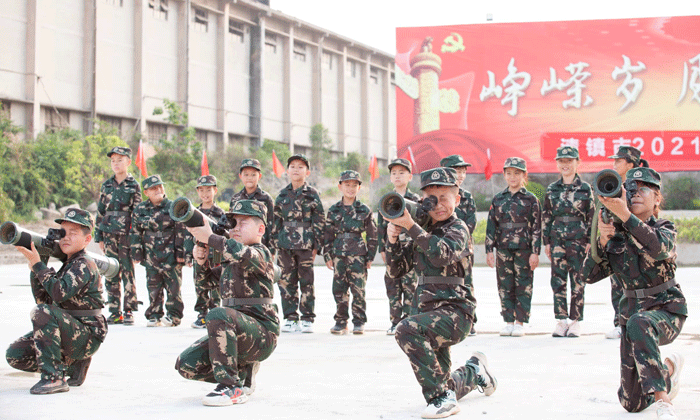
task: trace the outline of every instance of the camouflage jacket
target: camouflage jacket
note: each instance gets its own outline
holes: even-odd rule
[[[185,263],[189,264],[193,263],[194,259],[192,254],[195,243],[193,236],[185,229],[183,232],[184,237],[184,241]],[[210,217],[215,221],[217,221],[225,214],[223,210],[215,204],[209,209],[202,209],[201,203],[197,208],[205,215]],[[217,265],[213,263],[214,257],[214,250],[210,249],[208,257],[211,266]]]
[[[405,244],[399,241],[393,244],[387,242],[387,263],[389,275],[394,279],[404,275],[414,268],[419,277],[424,276],[457,277],[465,279],[465,269],[469,264],[467,260],[469,253],[467,246],[470,234],[466,224],[453,214],[446,221],[429,224],[426,231],[416,224],[407,232],[411,240]],[[468,284],[457,285],[449,284],[419,284],[416,291],[418,302],[418,308],[420,312],[427,312],[446,305],[452,305],[458,307],[466,314],[472,314],[476,305],[476,300],[472,293]]]
[[[493,199],[488,215],[485,242],[485,249],[487,254],[492,252],[494,248],[501,249],[526,250],[539,255],[541,248],[541,215],[539,199],[523,187],[513,195],[508,188],[496,195]],[[526,224],[522,227],[509,227],[507,223]]]
[[[130,173],[123,182],[117,183],[114,175],[104,182],[101,187],[97,210],[95,234],[95,242],[102,242],[103,235],[107,233],[115,233],[128,234],[130,229],[131,221],[131,215],[134,209],[142,200],[141,189],[137,182]],[[126,215],[111,214],[111,212],[125,212],[130,214]]]
[[[48,268],[44,262],[36,263],[32,268],[32,291],[37,303],[51,304],[63,309],[72,310],[81,310],[100,309],[104,307],[102,296],[103,291],[102,284],[102,278],[94,261],[83,250],[74,254],[64,262],[57,273],[53,268]],[[89,327],[98,339],[103,341],[107,333],[107,327],[106,320],[103,315],[74,317],[83,324]]]
[[[355,255],[367,255],[367,261],[373,261],[377,250],[377,229],[370,208],[356,199],[351,206],[344,206],[342,199],[330,207],[326,219],[326,226],[324,230],[324,261],[331,261],[335,256]]]
[[[455,215],[466,224],[469,230],[470,234],[468,246],[471,254],[474,252],[472,236],[476,225],[476,205],[471,193],[468,191],[461,188],[459,190],[460,200],[459,204],[455,209]]]
[[[272,197],[266,192],[259,187],[251,194],[247,194],[245,187],[242,190],[232,196],[230,203],[229,211],[231,210],[237,201],[244,200],[255,200],[264,203],[267,209],[266,231],[262,239],[262,244],[269,248],[271,247],[270,238],[270,234],[273,223],[274,213],[274,205]]]
[[[564,184],[561,178],[548,186],[542,210],[542,225],[544,245],[558,246],[566,241],[588,242],[591,234],[591,224],[595,211],[595,204],[591,186],[576,175],[571,184]],[[564,217],[571,217],[580,219],[579,221],[573,220],[568,222],[560,219]]]
[[[172,203],[166,196],[159,206],[154,206],[149,199],[135,207],[132,219],[132,225],[130,233],[131,255],[132,259],[139,261],[144,261],[152,267],[161,267],[165,265],[175,266],[178,258],[184,259],[184,228],[182,224],[176,222],[170,217],[169,212]]]
[[[598,265],[588,252],[583,264],[582,278],[588,283],[594,283],[615,273],[624,289],[629,290],[650,288],[674,279],[676,267],[676,229],[671,221],[652,217],[645,223],[633,215],[616,232],[603,249],[598,245],[598,253],[602,260]],[[680,287],[677,285],[654,295],[640,299],[623,296],[619,304],[621,318],[623,326],[632,314],[653,309],[660,309],[680,315],[687,315],[686,301]]]
[[[378,252],[385,252],[386,237],[386,233],[387,227],[390,222],[389,220],[385,220],[382,215],[378,212],[377,224],[378,234]],[[405,195],[404,193],[404,198],[416,202],[420,200],[420,196],[414,193],[407,189]],[[405,242],[409,239],[407,235],[403,234],[399,237],[402,242]]]
[[[273,280],[274,276],[274,267],[270,251],[263,244],[244,245],[239,242],[216,235],[211,235],[207,245],[222,253],[223,258],[226,263],[221,278],[221,298],[274,298]],[[234,306],[237,310],[258,320],[270,331],[276,334],[280,334],[279,321],[277,314],[278,310],[276,303]]]
[[[323,206],[318,193],[316,189],[305,183],[294,191],[291,183],[281,191],[275,201],[274,210],[274,219],[271,232],[271,242],[274,249],[303,249],[316,250],[321,253],[323,245],[323,230],[325,223],[325,216]]]

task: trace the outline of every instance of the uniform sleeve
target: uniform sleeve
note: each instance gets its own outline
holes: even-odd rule
[[[242,268],[247,271],[266,273],[269,262],[260,247],[247,246],[232,239],[227,239],[221,236],[213,234],[208,241],[208,245],[212,248],[222,253],[222,259],[226,261],[242,265]]]
[[[139,223],[137,223],[139,216],[139,206],[137,206],[132,214],[132,220],[131,227],[129,235],[130,247],[130,253],[133,260],[139,261],[143,261],[144,259],[143,236],[143,232],[140,228]]]
[[[331,214],[333,207],[331,207],[325,220],[324,236],[323,245],[323,253],[324,261],[327,262],[332,260],[334,256],[333,249],[333,243],[335,239],[336,235],[336,228],[332,221]]]
[[[496,212],[494,202],[492,201],[491,207],[490,207],[487,220],[487,225],[485,235],[485,250],[487,254],[491,253],[496,245],[496,225],[497,227]]]
[[[367,246],[368,249],[367,254],[367,261],[373,261],[376,255],[377,249],[378,248],[377,244],[378,240],[377,235],[377,227],[375,222],[370,209],[369,216],[365,220],[365,227]]]
[[[271,228],[273,224],[274,218],[274,206],[272,198],[268,193],[266,196],[265,203],[267,210],[266,230],[262,240],[262,243],[269,248],[271,248]]]
[[[185,250],[184,246],[185,238],[186,231],[183,224],[179,222],[175,224],[176,235],[175,233],[174,251],[176,259],[185,259]]]
[[[106,195],[104,191],[104,185],[103,183],[100,189],[100,194],[97,205],[97,210],[95,226],[94,234],[95,238],[95,242],[103,242],[103,233],[100,228],[101,223],[106,213],[107,206],[108,204]]]
[[[61,303],[71,298],[81,291],[85,285],[89,283],[92,277],[92,274],[87,264],[84,260],[77,260],[72,263],[70,268],[59,277],[53,268],[48,268],[44,263],[40,262],[36,264],[32,268],[36,275],[38,281],[46,291],[54,303]]]
[[[545,246],[550,245],[550,240],[551,228],[553,220],[553,206],[551,198],[552,192],[550,188],[548,188],[545,197],[542,212],[542,224],[543,242]]]
[[[142,201],[142,195],[141,188],[138,182],[135,182],[135,188],[136,192],[132,195],[132,201],[129,210],[131,212],[131,216],[133,219],[133,213],[136,208]],[[127,226],[128,230],[129,226]]]
[[[325,215],[322,203],[318,194],[315,194],[314,202],[311,214],[313,234],[313,249],[316,249],[318,253],[322,252],[323,248],[323,230],[325,226]]]
[[[279,194],[275,201],[273,209],[273,220],[270,233],[270,244],[272,248],[276,250],[279,249],[278,235],[281,230],[283,221],[282,216],[281,206],[280,199]]]
[[[664,220],[659,222],[659,226],[651,226],[643,222],[635,215],[631,215],[629,219],[623,225],[630,233],[643,247],[647,254],[655,260],[664,260],[670,257],[672,253],[675,253],[676,245],[676,229],[672,222]]]
[[[465,208],[467,216],[465,222],[468,228],[470,235],[473,234],[477,222],[476,217],[476,205],[473,197],[470,193],[466,200],[467,202]]]
[[[385,244],[386,228],[385,224],[384,219],[380,212],[378,212],[377,221],[377,230],[378,252],[385,252]]]
[[[399,278],[410,272],[413,268],[413,240],[403,242],[398,240],[392,244],[387,240],[385,249],[387,257],[387,274],[392,278]]]
[[[601,263],[597,263],[592,257],[591,250],[588,251],[583,263],[581,275],[585,282],[589,284],[595,283],[613,274],[613,272],[605,252],[601,249],[598,241],[596,241],[595,246],[598,247],[598,254],[601,259]]]
[[[589,188],[587,192],[589,193],[588,207],[586,211],[586,218],[584,223],[586,227],[586,237],[589,241],[592,233],[592,222],[595,216],[596,218],[595,208],[596,204],[595,203],[595,199],[593,195],[592,190]]]
[[[184,258],[186,264],[192,264],[194,260],[193,255],[193,250],[195,242],[193,236],[189,232],[185,230],[184,233],[184,242],[183,246],[184,250]]]
[[[408,230],[408,233],[433,267],[445,267],[461,259],[468,242],[468,232],[463,227],[459,228],[448,229],[443,237],[432,235],[427,232],[418,224],[414,224],[412,228]]]
[[[531,221],[531,233],[532,237],[531,248],[531,252],[537,255],[539,255],[541,251],[542,223],[541,212],[541,208],[539,200],[534,196],[534,202],[532,206]]]

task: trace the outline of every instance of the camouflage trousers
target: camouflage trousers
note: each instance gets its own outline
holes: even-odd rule
[[[111,313],[120,312],[121,302],[121,286],[123,283],[124,295],[123,311],[138,311],[138,302],[135,281],[134,266],[130,254],[128,234],[122,234],[104,233],[103,240],[106,256],[116,258],[120,265],[119,273],[114,278],[105,278],[105,286],[108,296],[107,305]]]
[[[586,243],[574,241],[567,241],[560,245],[551,247],[551,286],[553,293],[553,304],[555,319],[567,319],[583,321],[583,316],[585,282],[581,275],[581,269],[586,253]],[[571,295],[570,310],[567,312],[567,283],[570,281],[571,287]]]
[[[220,287],[220,279],[223,267],[219,266],[213,268],[201,266],[195,262],[193,271],[194,275],[194,283],[196,296],[197,296],[194,308],[196,312],[203,316],[210,310],[218,306],[221,298]]]
[[[498,290],[501,303],[501,314],[505,322],[528,322],[530,315],[533,286],[533,273],[529,264],[530,250],[525,250],[497,249],[496,260]]]
[[[449,306],[444,306],[435,310],[410,316],[399,323],[396,332],[395,338],[402,351],[407,355],[426,402],[450,389],[454,390],[459,398],[465,395],[476,387],[476,376],[473,368],[464,366],[451,373],[451,364],[450,347],[464,340],[471,328],[472,322],[471,316]]]
[[[618,397],[622,406],[629,412],[638,412],[643,410],[654,402],[654,392],[670,390],[670,376],[668,370],[661,357],[659,347],[673,342],[679,335],[686,318],[685,316],[673,314],[662,310],[654,310],[635,313],[630,317],[626,324],[621,326],[622,332],[620,346],[621,370],[621,377]]]
[[[392,278],[387,273],[384,277],[387,295],[389,302],[389,314],[392,325],[395,325],[410,315],[415,314],[416,303],[414,302],[417,283],[417,278],[414,270],[399,278]]]
[[[176,362],[175,368],[184,378],[189,379],[223,384],[231,386],[243,386],[246,377],[251,371],[250,367],[254,362],[266,360],[276,348],[278,336],[268,330],[257,320],[232,308],[224,307],[219,307],[211,310],[206,317],[207,336],[201,338],[181,353]]]
[[[367,323],[366,308],[365,290],[367,278],[366,256],[354,256],[333,257],[334,271],[332,290],[337,308],[334,320],[338,323],[348,324],[349,315],[350,291],[352,294],[352,312],[353,318],[352,322],[356,325]]]
[[[146,319],[157,318],[162,318],[164,314],[163,308],[164,290],[167,295],[165,306],[168,316],[173,320],[175,325],[179,325],[180,321],[183,316],[184,305],[181,295],[182,276],[181,265],[178,264],[171,268],[162,267],[158,269],[146,263],[147,287],[149,294],[149,306],[145,312]]]
[[[312,250],[300,249],[295,250],[279,249],[279,263],[281,270],[281,277],[279,281],[279,286],[284,319],[295,320],[299,320],[298,308],[301,313],[301,320],[309,321],[313,322],[315,317],[314,309],[315,305],[314,280]],[[298,295],[299,287],[301,290],[301,296]]]
[[[619,326],[620,314],[619,304],[622,299],[623,295],[623,288],[621,283],[617,277],[618,276],[614,274],[610,276],[611,282],[611,302],[615,313],[614,322],[614,326],[617,327]]]
[[[10,345],[6,352],[7,363],[12,367],[19,370],[30,372],[40,371],[43,379],[52,378],[63,378],[67,368],[74,361],[91,357],[98,349],[102,343],[100,339],[93,334],[92,328],[85,325],[56,306],[45,304],[40,304],[31,311],[31,319],[33,326],[33,332],[27,333]]]

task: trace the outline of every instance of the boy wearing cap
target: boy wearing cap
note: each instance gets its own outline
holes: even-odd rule
[[[332,290],[337,307],[334,317],[336,324],[331,329],[332,334],[342,335],[347,333],[349,297],[348,288],[352,293],[353,334],[364,334],[364,326],[367,321],[366,311],[365,290],[367,278],[367,271],[371,266],[377,250],[377,235],[376,226],[370,208],[357,200],[357,194],[362,184],[359,172],[348,170],[341,173],[338,187],[342,194],[341,200],[330,207],[327,214],[324,235],[324,259],[328,268],[334,271]]]
[[[191,328],[205,328],[205,316],[209,310],[218,306],[220,299],[220,289],[219,285],[220,269],[215,269],[221,264],[221,254],[212,250],[203,264],[197,263],[194,259],[192,253],[195,244],[191,234],[185,233],[184,247],[185,251],[185,262],[189,267],[194,263],[193,275],[196,295],[197,297],[194,309],[198,312],[198,318],[191,324]],[[197,193],[202,203],[197,208],[205,215],[217,222],[224,215],[224,211],[215,204],[215,197],[218,191],[216,177],[212,175],[199,176],[197,183]]]
[[[102,184],[98,201],[95,234],[95,241],[106,256],[115,258],[119,261],[120,269],[117,276],[105,280],[108,298],[107,303],[110,313],[107,322],[111,324],[117,324],[134,325],[133,311],[138,311],[138,302],[135,283],[134,266],[129,253],[129,234],[133,210],[142,200],[141,189],[138,183],[128,171],[131,161],[131,148],[116,146],[108,154],[114,175]],[[121,287],[122,283],[124,291],[123,314],[121,310]]]
[[[295,154],[288,159],[287,174],[291,182],[288,186],[281,190],[275,201],[273,224],[271,232],[271,243],[278,256],[279,264],[282,272],[279,284],[284,317],[282,332],[295,332],[312,333],[313,329],[315,297],[313,263],[317,253],[322,251],[323,243],[323,230],[325,223],[324,209],[317,190],[306,183],[306,179],[310,175],[309,162],[304,154]],[[300,323],[297,307],[301,313]],[[302,290],[299,298],[298,289]]]
[[[241,200],[254,200],[262,202],[266,206],[267,212],[266,231],[263,237],[262,242],[266,247],[271,248],[270,237],[270,231],[273,220],[274,203],[272,197],[266,192],[259,187],[259,182],[262,177],[261,164],[257,159],[247,158],[242,160],[239,171],[239,176],[244,186],[242,190],[232,196],[230,203],[230,210],[234,207],[235,203]]]
[[[389,274],[388,265],[384,277],[387,294],[389,301],[389,311],[391,326],[387,331],[387,335],[394,335],[398,323],[409,315],[413,313],[414,297],[416,286],[415,272],[411,270],[399,278],[392,278]],[[394,191],[402,195],[407,199],[416,202],[421,198],[407,188],[412,178],[412,164],[406,159],[396,158],[389,163],[390,177],[391,182],[394,186]],[[386,230],[389,223],[378,211],[378,249],[384,262],[387,262],[385,249],[386,237]],[[403,232],[399,237],[400,241],[407,242],[410,238]]]
[[[103,306],[101,277],[95,263],[86,253],[85,249],[92,239],[91,233],[94,226],[92,215],[87,211],[79,209],[69,209],[65,217],[55,220],[67,234],[57,242],[67,258],[58,272],[42,263],[33,242],[30,250],[20,247],[16,247],[26,258],[35,277],[31,287],[38,305],[31,312],[33,330],[10,345],[6,353],[8,365],[20,370],[41,373],[41,380],[30,389],[31,394],[49,394],[68,391],[70,386],[80,386],[84,381],[92,357],[105,339],[108,328],[106,320],[100,311]],[[63,378],[67,373],[68,381]]]
[[[551,286],[553,291],[554,313],[557,323],[552,334],[555,337],[580,337],[580,322],[583,318],[585,280],[581,276],[581,267],[586,254],[586,248],[590,242],[591,224],[596,211],[591,185],[581,180],[578,174],[579,151],[570,145],[557,148],[556,163],[562,178],[548,186],[543,204],[542,217],[543,240],[545,247],[545,253],[551,262]],[[567,285],[570,281],[571,287],[570,310],[567,310]]]
[[[142,181],[143,190],[148,199],[137,206],[134,210],[130,235],[132,261],[143,264],[146,269],[149,298],[150,303],[145,315],[148,327],[165,326],[178,326],[182,320],[184,305],[181,297],[182,267],[184,260],[184,230],[182,224],[174,221],[170,216],[169,211],[172,203],[165,195],[164,184],[159,175],[152,175]],[[168,315],[163,316],[163,290],[168,294],[165,306]]]
[[[217,383],[217,387],[203,398],[203,404],[209,406],[227,406],[246,402],[255,385],[245,386],[261,361],[267,359],[275,349],[280,331],[277,313],[277,305],[273,303],[274,291],[273,287],[274,269],[271,252],[260,242],[265,232],[266,206],[254,200],[240,200],[227,215],[235,217],[235,226],[230,232],[230,239],[213,234],[209,225],[187,229],[197,240],[207,246],[195,246],[193,256],[200,262],[204,262],[208,254],[207,247],[220,251],[226,263],[221,278],[222,306],[209,311],[206,318],[207,335],[194,343],[178,357],[175,367],[182,376],[188,379]]]
[[[424,197],[433,196],[437,197],[437,206],[429,212],[431,219],[425,230],[415,223],[407,211],[400,217],[392,220],[387,229],[387,262],[390,275],[396,279],[415,267],[419,279],[416,292],[417,312],[400,322],[396,330],[396,341],[407,356],[422,390],[423,395],[428,404],[422,414],[422,418],[442,418],[458,413],[460,409],[457,400],[480,386],[487,397],[495,391],[497,382],[489,372],[485,355],[476,351],[466,363],[451,374],[450,347],[464,340],[470,331],[476,302],[471,289],[465,284],[468,250],[469,231],[465,223],[453,213],[459,202],[459,191],[453,169],[441,167],[421,172],[421,188]],[[402,228],[406,230],[410,240],[404,244],[398,239]]]

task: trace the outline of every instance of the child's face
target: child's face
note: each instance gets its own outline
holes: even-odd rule
[[[246,188],[246,189],[253,190],[257,188],[258,183],[262,176],[261,172],[256,169],[247,167],[242,169],[239,174],[239,177]]]
[[[522,187],[525,179],[525,172],[519,169],[515,168],[506,168],[504,171],[504,175],[509,188],[514,189],[518,189]]]
[[[215,195],[217,194],[218,190],[216,186],[201,186],[197,188],[197,192],[200,199],[203,203],[213,203]]]
[[[126,156],[114,153],[110,158],[111,168],[115,174],[122,174],[126,173],[131,163],[131,159]]]
[[[351,200],[355,199],[359,190],[361,186],[359,182],[355,180],[347,180],[342,182],[337,186],[343,195],[344,198]]]
[[[452,168],[456,171],[456,175],[457,185],[461,186],[465,179],[466,179],[467,167],[462,166],[464,167],[454,167]]]
[[[83,226],[72,222],[63,221],[60,226],[66,231],[66,235],[59,240],[59,245],[62,251],[67,255],[72,255],[84,249],[88,245],[91,240],[91,234],[85,234],[83,231]]]
[[[423,191],[423,196],[428,197],[432,195],[436,196],[438,200],[437,206],[431,211],[429,213],[434,222],[438,222],[446,220],[453,214],[455,209],[459,202],[458,187],[440,186],[428,186]]]
[[[289,163],[287,170],[287,174],[292,182],[304,182],[309,175],[310,175],[310,171],[306,165],[305,162],[299,159],[296,159]]]
[[[572,176],[576,174],[578,166],[579,160],[570,158],[562,158],[556,160],[558,170],[563,177]]]
[[[235,240],[245,245],[251,245],[260,242],[265,230],[265,226],[258,218],[244,215],[235,215],[236,225],[231,231],[231,237]]]
[[[391,168],[390,177],[391,181],[395,188],[405,188],[412,179],[412,175],[408,169],[400,165],[396,165]]]
[[[633,168],[634,164],[630,163],[624,158],[614,158],[613,168],[620,176],[624,181],[626,178],[626,174],[628,170]]]
[[[146,195],[153,205],[158,205],[162,202],[165,197],[165,192],[163,184],[148,188],[144,190],[144,194]]]

